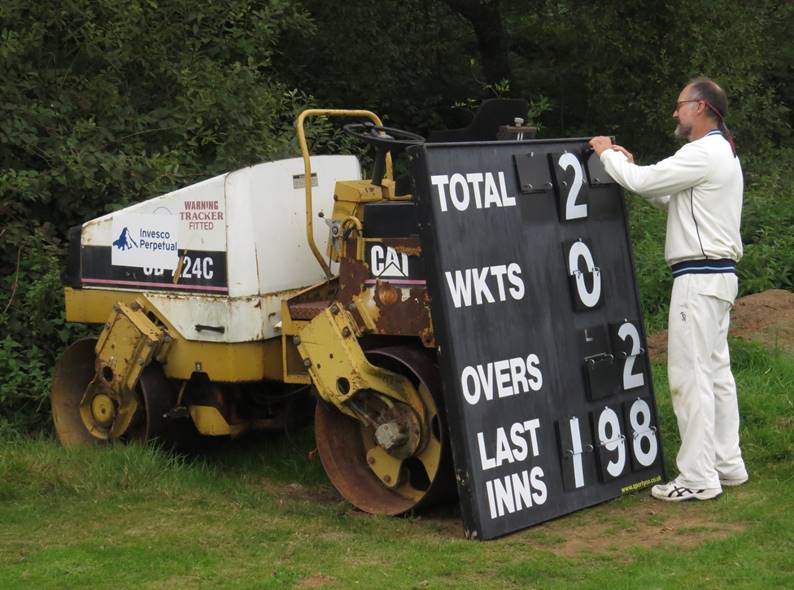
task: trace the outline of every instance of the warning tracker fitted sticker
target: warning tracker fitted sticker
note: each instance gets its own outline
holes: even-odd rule
[[[179,219],[180,241],[180,248],[212,250],[224,250],[226,246],[226,222],[225,199],[211,198],[200,199],[185,197],[179,204],[177,212]]]

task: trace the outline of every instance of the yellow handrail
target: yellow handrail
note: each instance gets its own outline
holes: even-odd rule
[[[306,223],[308,243],[313,253],[323,269],[328,279],[332,278],[330,266],[326,263],[315,242],[313,232],[313,211],[311,166],[309,153],[304,131],[304,121],[307,117],[314,116],[366,117],[372,120],[375,125],[382,126],[380,118],[372,112],[367,110],[327,109],[307,109],[300,113],[296,121],[296,129],[304,163],[305,177],[306,211]],[[386,176],[389,180],[393,178],[391,155],[386,153]]]

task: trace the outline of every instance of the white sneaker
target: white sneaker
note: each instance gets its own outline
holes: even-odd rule
[[[739,486],[745,483],[749,480],[749,476],[745,475],[740,477],[720,477],[719,480],[721,485],[730,487],[734,487]]]
[[[675,479],[665,484],[654,485],[651,490],[651,495],[656,499],[673,502],[678,502],[692,500],[707,500],[719,497],[722,493],[721,488],[692,489],[681,485]]]

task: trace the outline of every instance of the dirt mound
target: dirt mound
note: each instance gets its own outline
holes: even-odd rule
[[[738,299],[731,313],[731,324],[730,335],[747,339],[762,343],[767,346],[794,354],[794,293],[784,290],[774,289],[760,293],[749,295]],[[648,337],[648,347],[651,358],[660,361],[666,355],[667,343],[667,331],[662,331]]]

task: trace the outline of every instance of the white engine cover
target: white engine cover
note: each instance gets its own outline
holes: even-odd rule
[[[141,291],[188,340],[239,342],[267,339],[279,335],[281,299],[295,291],[324,280],[325,276],[306,240],[304,174],[303,159],[295,158],[264,163],[221,175],[89,221],[83,225],[81,236],[81,287],[86,288],[116,289]],[[319,251],[325,252],[329,236],[328,226],[315,216],[321,211],[330,217],[336,180],[360,180],[361,166],[354,156],[312,156],[314,235]],[[180,279],[174,283],[174,271],[182,260]]]

